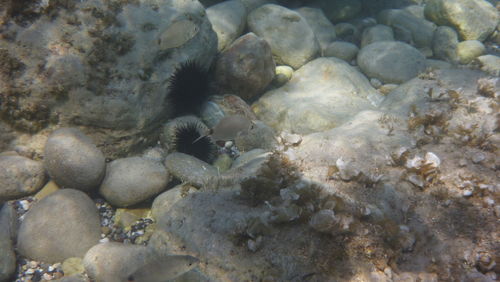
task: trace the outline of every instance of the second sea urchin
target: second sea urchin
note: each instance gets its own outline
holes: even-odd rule
[[[217,151],[217,147],[211,140],[208,136],[200,138],[203,134],[202,129],[203,128],[199,122],[192,121],[188,121],[179,125],[175,128],[172,145],[175,151],[191,155],[195,157],[208,163],[212,162],[215,157]]]

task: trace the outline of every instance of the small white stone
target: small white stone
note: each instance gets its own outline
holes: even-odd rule
[[[47,269],[47,271],[52,272],[56,269],[52,266],[49,266]]]
[[[425,184],[423,178],[421,176],[411,173],[413,174],[408,175],[408,181],[418,187],[423,188]]]
[[[22,200],[20,201],[19,202],[19,203],[21,206],[23,210],[28,210],[30,205],[28,201],[26,200]]]
[[[47,273],[44,273],[42,276],[43,280],[47,280],[48,281],[52,280],[53,277],[51,277],[53,276]]]
[[[233,146],[233,142],[231,141],[226,141],[224,147],[228,149],[229,149]]]
[[[476,164],[481,162],[486,159],[486,157],[484,153],[480,152],[477,153],[472,156],[472,162]]]
[[[27,275],[31,275],[34,274],[35,270],[31,268],[27,269],[29,270],[26,270],[25,274]]]
[[[418,156],[416,156],[412,159],[409,159],[406,164],[406,167],[410,169],[413,168],[418,169],[425,163],[424,159]]]
[[[473,193],[472,190],[464,190],[463,192],[463,196],[465,197],[469,197],[472,196]]]
[[[28,265],[30,268],[36,268],[38,266],[38,262],[34,261],[30,261]]]
[[[109,238],[102,238],[104,239],[100,239],[99,242],[102,243],[108,243],[109,242]]]
[[[495,202],[492,198],[488,197],[487,196],[484,200],[487,205],[492,206],[496,203]]]
[[[427,152],[425,156],[426,163],[428,164],[432,164],[433,166],[434,167],[438,168],[441,162],[438,156],[431,152]]]

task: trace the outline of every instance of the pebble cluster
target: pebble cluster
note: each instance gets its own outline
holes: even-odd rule
[[[48,281],[58,279],[63,277],[64,273],[62,270],[62,263],[47,264],[35,261],[32,261],[21,258],[22,259],[18,259],[18,267],[19,271],[15,281],[18,282],[23,282],[34,281],[32,282],[41,281]]]

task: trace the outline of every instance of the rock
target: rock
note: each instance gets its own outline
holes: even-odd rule
[[[147,149],[143,154],[142,157],[148,159],[161,163],[163,163],[165,159],[166,155],[166,153],[164,149],[159,146],[158,146]]]
[[[426,64],[428,68],[429,69],[433,69],[435,70],[440,69],[449,69],[453,68],[453,64],[450,63],[445,61],[440,60],[426,59]]]
[[[439,25],[447,25],[455,28],[460,35],[461,39],[466,40],[475,40],[484,41],[495,29],[498,23],[499,18],[498,11],[488,1],[482,0],[458,0],[454,1],[442,0],[431,0],[426,2],[425,9],[425,17]]]
[[[62,269],[65,275],[69,275],[67,276],[74,275],[83,274],[84,270],[84,268],[82,258],[78,257],[72,257],[74,258],[69,258],[65,260],[62,264]]]
[[[204,66],[210,65],[217,52],[217,35],[213,30],[202,5],[196,1],[165,1],[154,4],[146,0],[134,2],[125,2],[109,5],[96,1],[75,2],[67,5],[59,3],[54,6],[45,3],[45,9],[41,4],[28,26],[8,25],[5,32],[18,35],[1,46],[7,59],[19,70],[15,76],[1,78],[0,92],[8,94],[11,102],[2,105],[1,118],[12,127],[35,133],[44,128],[80,126],[98,145],[113,144],[113,146],[101,146],[107,157],[118,158],[131,151],[140,151],[154,144],[157,132],[153,129],[161,125],[172,112],[169,102],[163,103],[168,94],[166,83],[178,65],[189,59],[197,61]],[[55,17],[46,15],[53,8],[64,10],[64,15]],[[15,141],[22,145],[30,144],[31,138],[20,138]]]
[[[59,279],[54,280],[52,281],[63,282],[87,282],[89,281],[88,277],[82,274],[77,274],[75,275],[65,276]]]
[[[168,155],[165,161],[165,166],[171,175],[180,180],[196,187],[209,188],[217,187],[218,183],[218,172],[214,167],[192,156],[181,153],[175,152]]]
[[[53,132],[49,137],[45,146],[44,153],[44,163],[47,170],[52,179],[62,188],[72,188],[84,191],[89,191],[99,186],[105,174],[105,159],[101,151],[93,144],[92,140],[76,128],[62,128]]]
[[[376,104],[380,96],[366,78],[348,64],[339,59],[328,57],[330,58],[319,58],[305,65],[297,71],[289,82],[282,87],[268,92],[251,106],[254,111],[261,120],[272,127],[277,131],[286,131],[303,134],[330,129],[340,125],[358,112],[365,109],[370,109],[374,106],[369,102],[372,101]]]
[[[152,160],[140,157],[132,157],[114,160],[107,165],[106,175],[99,189],[100,194],[111,204],[118,207],[127,207],[139,203],[160,193],[165,189],[170,179],[168,172],[162,164]]]
[[[14,154],[12,155],[0,155],[0,203],[4,201],[21,198],[35,193],[42,188],[45,183],[46,179],[43,163],[36,161]]]
[[[360,38],[360,30],[355,26],[352,24],[343,22],[335,25],[335,30],[337,35],[337,39],[349,42],[356,44],[359,42]]]
[[[435,31],[432,43],[433,52],[435,57],[441,59],[445,60],[449,62],[456,62],[457,60],[456,48],[458,43],[458,35],[456,31],[452,28],[447,26],[439,26]]]
[[[248,151],[258,148],[266,150],[270,150],[274,149],[277,144],[276,140],[276,136],[274,130],[269,126],[267,124],[257,120],[253,121],[254,125],[246,134],[242,134],[238,135],[235,139],[235,143],[239,150],[243,152]]]
[[[404,41],[409,44],[414,44],[418,48],[430,48],[432,45],[433,34],[436,27],[433,23],[421,18],[416,17],[407,11],[394,9],[382,11],[377,17],[378,23],[384,24],[393,28],[395,34],[395,38],[399,40]],[[405,38],[405,34],[408,34],[409,38]]]
[[[500,76],[500,58],[499,56],[491,55],[482,55],[484,56],[479,56],[477,59],[479,62],[481,66],[481,70],[482,70],[493,76]]]
[[[315,0],[309,5],[316,6],[322,9],[325,14],[331,21],[335,23],[339,22],[346,21],[355,17],[361,11],[362,5],[361,1],[357,0],[341,0],[337,1],[319,0]]]
[[[471,62],[476,58],[486,53],[486,49],[485,47],[480,41],[476,40],[467,40],[461,42],[457,44],[456,48],[456,52],[458,59],[459,60],[461,64],[467,64]]]
[[[249,30],[266,40],[270,45],[273,55],[276,57],[277,63],[289,65],[296,69],[300,67],[317,56],[319,49],[319,45],[316,39],[313,31],[304,18],[298,13],[277,5],[271,4],[267,4],[256,9],[249,14],[248,19],[248,24]]]
[[[425,70],[426,66],[425,58],[418,50],[411,46],[401,42],[384,41],[380,42],[376,42],[363,47],[358,54],[357,58],[357,62],[362,71],[369,77],[378,79],[385,83],[402,83],[409,80]]]
[[[183,184],[175,186],[175,187],[164,192],[156,197],[152,204],[151,211],[152,217],[158,222],[164,214],[169,212],[175,203],[185,197],[189,194],[197,191],[196,188],[189,185],[181,185]]]
[[[12,212],[16,213],[9,204],[5,203],[6,204],[0,205],[1,210],[0,211],[0,281],[8,281],[16,271],[16,255],[14,252],[13,240],[12,236],[11,236],[13,232],[12,227],[12,220],[11,216]]]
[[[411,5],[404,8],[402,9],[410,13],[414,16],[421,19],[425,19],[424,10],[425,9],[423,5]]]
[[[227,1],[211,6],[206,9],[207,16],[210,21],[213,29],[217,35],[218,43],[218,51],[221,51],[238,37],[243,31],[246,23],[247,11],[241,1],[233,0],[231,1]]]
[[[277,66],[276,68],[275,75],[273,83],[273,86],[278,87],[280,87],[287,83],[292,77],[293,73],[293,68],[292,68],[288,66]]]
[[[327,57],[335,57],[343,60],[347,62],[351,62],[356,56],[359,50],[359,48],[355,45],[348,42],[337,41],[333,42],[329,45],[328,46],[324,52],[324,56]]]
[[[367,28],[363,31],[361,41],[361,47],[363,47],[374,42],[383,41],[393,41],[394,39],[394,34],[393,30],[389,26],[378,24],[377,25]]]
[[[72,189],[63,189],[44,198],[33,205],[26,215],[20,226],[17,244],[17,249],[20,254],[29,258],[43,261],[48,263],[61,262],[70,257],[82,257],[89,248],[98,243],[100,236],[100,223],[99,214],[93,201],[84,193],[80,191]]]
[[[263,91],[272,80],[275,74],[275,65],[272,56],[271,49],[265,40],[258,37],[253,33],[249,33],[239,38],[220,54],[215,66],[215,80],[219,88],[222,93],[233,93],[247,101],[253,99]]]
[[[320,210],[310,218],[309,224],[313,229],[319,232],[327,233],[331,232],[337,223],[337,220],[333,211],[331,210]]]
[[[61,189],[53,181],[49,181],[39,192],[34,195],[34,197],[36,200],[40,200],[53,193]]]
[[[131,271],[129,271],[138,265],[144,263],[147,255],[147,247],[140,245],[130,245],[112,242],[113,243],[103,243],[93,246],[85,255],[83,259],[83,264],[86,272],[90,278],[97,281],[118,282],[127,281]]]
[[[314,32],[320,46],[322,55],[324,53],[329,44],[336,40],[336,34],[334,25],[328,20],[321,9],[312,8],[308,7],[302,7],[296,10],[299,13],[305,18],[307,22]]]

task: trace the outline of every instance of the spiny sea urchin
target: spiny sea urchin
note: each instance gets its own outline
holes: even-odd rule
[[[217,149],[216,145],[212,142],[210,138],[207,136],[200,138],[202,135],[202,125],[198,122],[193,121],[189,121],[179,125],[175,128],[172,145],[175,151],[191,155],[195,157],[208,163],[211,163],[215,157]]]
[[[209,75],[208,70],[199,63],[195,61],[188,61],[181,64],[174,72],[169,80],[170,84],[168,89],[169,91],[169,102],[172,104],[175,116],[197,113],[200,109],[202,105],[207,99],[209,95]]]

